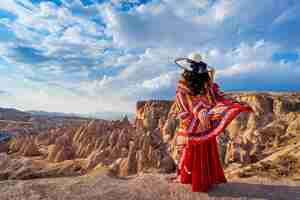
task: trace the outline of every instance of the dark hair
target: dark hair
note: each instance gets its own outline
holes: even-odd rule
[[[182,72],[182,76],[187,82],[188,87],[189,87],[193,93],[193,95],[202,94],[204,94],[205,87],[204,87],[206,82],[207,83],[210,79],[208,72],[204,73],[199,73],[201,74],[192,71],[184,70],[183,74]]]

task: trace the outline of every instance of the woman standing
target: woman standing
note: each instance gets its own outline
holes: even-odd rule
[[[178,180],[184,184],[192,184],[192,191],[198,191],[207,192],[210,187],[214,184],[225,183],[227,182],[219,159],[218,148],[216,140],[216,136],[223,132],[227,126],[239,113],[244,112],[253,111],[248,105],[242,104],[225,97],[224,93],[219,90],[219,86],[213,82],[213,68],[208,67],[206,63],[202,61],[200,54],[194,53],[187,58],[179,58],[174,62],[184,69],[181,79],[178,81],[176,89],[176,105],[178,112],[177,116],[180,120],[179,127],[176,132],[177,146],[177,172]]]

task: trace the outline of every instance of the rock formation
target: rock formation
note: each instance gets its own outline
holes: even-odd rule
[[[172,113],[173,101],[161,100],[137,101],[136,119],[132,125],[126,116],[121,120],[112,121],[100,120],[84,121],[55,128],[45,130],[40,133],[29,136],[18,136],[3,145],[1,151],[8,153],[7,159],[0,167],[0,177],[5,178],[25,179],[52,176],[71,176],[89,173],[98,168],[109,168],[112,175],[127,176],[132,174],[157,171],[165,173],[174,172],[175,168],[174,157],[176,153],[175,149],[176,129],[178,125],[178,121]],[[288,176],[296,176],[300,157],[298,147],[300,139],[300,94],[292,93],[231,93],[232,97],[250,104],[256,112],[252,114],[242,114],[230,124],[225,133],[218,138],[221,160],[229,175],[236,176],[251,176],[258,171],[265,171],[277,175],[286,174],[281,166],[290,163]]]
[[[300,111],[300,93],[249,93],[234,93],[228,94],[233,98],[251,105],[255,112],[252,114],[244,113],[231,123],[224,134],[220,135],[218,139],[220,150],[221,158],[225,166],[228,166],[232,163],[238,163],[245,165],[255,163],[273,154],[293,141],[297,143],[300,142],[300,131],[299,127]],[[137,107],[137,116],[136,123],[144,122],[143,124],[151,129],[154,127],[159,128],[163,139],[169,146],[170,155],[175,155],[174,140],[175,132],[178,122],[172,115],[172,101],[149,101],[147,102],[138,102]],[[300,161],[300,156],[296,160]],[[163,126],[158,125],[163,123]]]
[[[7,141],[0,141],[0,153],[7,152],[9,151],[9,145]]]

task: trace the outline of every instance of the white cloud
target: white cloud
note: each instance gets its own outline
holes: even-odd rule
[[[171,88],[171,86],[176,82],[174,81],[178,79],[176,76],[180,77],[179,76],[179,74],[177,70],[176,72],[172,72],[159,75],[159,76],[152,79],[143,81],[142,85],[141,83],[142,88],[153,90],[160,90],[166,88]]]
[[[260,70],[264,70],[274,65],[272,58],[273,54],[281,48],[277,45],[260,40],[252,45],[245,43],[241,43],[239,47],[234,50],[220,53],[220,51],[216,49],[210,51],[209,53],[212,63],[216,63],[215,66],[218,66],[219,71],[217,71],[217,75],[220,76],[246,75],[248,73],[256,73],[260,71]]]
[[[120,11],[122,0],[116,0],[100,4],[96,3],[85,7],[80,0],[63,0],[60,7],[48,1],[34,4],[27,0],[21,0],[27,8],[15,1],[0,1],[0,8],[8,11],[17,16],[17,19],[0,20],[7,28],[17,36],[16,41],[0,43],[0,57],[15,67],[15,73],[28,80],[25,86],[11,84],[10,89],[22,97],[20,100],[2,99],[2,104],[13,102],[17,105],[26,104],[29,109],[34,108],[67,112],[72,111],[84,112],[108,110],[125,110],[134,112],[135,101],[139,99],[164,96],[167,91],[174,91],[176,82],[179,77],[179,69],[173,64],[174,58],[186,56],[193,51],[201,51],[206,61],[217,69],[218,80],[235,80],[239,77],[255,76],[262,76],[265,72],[269,72],[266,82],[271,81],[275,78],[288,82],[286,77],[290,76],[296,79],[300,72],[292,65],[298,65],[300,61],[280,62],[274,61],[272,57],[274,53],[293,49],[285,49],[280,41],[289,41],[289,38],[274,39],[273,28],[295,19],[295,11],[298,6],[290,7],[286,1],[275,2],[271,0],[258,1],[236,0],[220,0],[216,1],[206,0],[155,0],[142,5],[136,0],[130,2],[138,5],[126,11]],[[296,45],[298,41],[293,41],[288,45]],[[243,84],[240,79],[236,84]],[[64,106],[66,101],[71,102]],[[21,49],[27,49],[27,53]],[[170,92],[168,97],[172,98]]]
[[[232,16],[234,11],[235,6],[233,1],[223,0],[222,0],[212,8],[212,13],[216,21],[221,22],[227,17]]]
[[[299,18],[299,12],[300,6],[298,5],[294,6],[292,6],[292,7],[286,10],[273,21],[274,24],[279,24],[279,25],[283,23],[287,22],[291,20],[297,20],[295,19]]]

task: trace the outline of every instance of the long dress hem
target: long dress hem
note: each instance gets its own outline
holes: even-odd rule
[[[226,105],[220,105],[220,107],[225,106],[225,109],[215,109],[217,110],[221,110],[221,112],[212,112],[210,117],[213,119],[218,119],[216,124],[214,128],[206,134],[201,134],[194,136],[190,136],[181,156],[179,164],[179,168],[178,172],[180,175],[180,182],[183,184],[192,184],[192,192],[206,192],[215,184],[226,183],[227,181],[220,161],[217,142],[216,137],[225,130],[225,129],[232,120],[237,117],[238,114],[242,112],[250,112],[252,111],[251,107],[237,103],[231,103]]]

